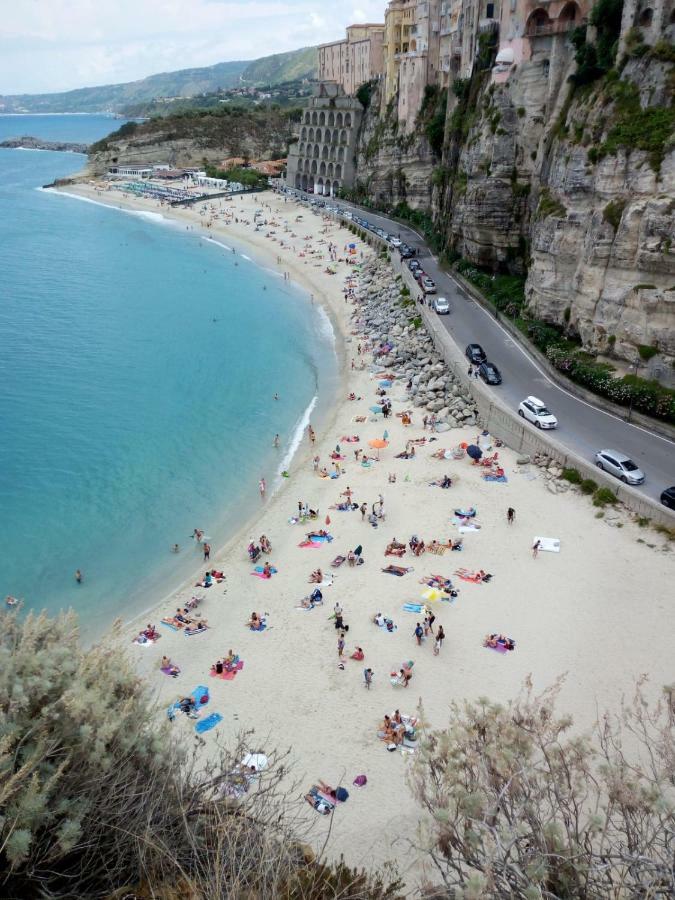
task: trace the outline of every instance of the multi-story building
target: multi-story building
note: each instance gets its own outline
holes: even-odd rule
[[[381,74],[383,70],[383,48],[384,24],[353,24],[346,29],[346,38],[342,40],[320,45],[318,49],[318,82],[333,82],[340,85],[347,95],[353,95],[360,85]]]
[[[455,79],[459,77],[462,51],[462,10],[463,4],[462,0],[442,0],[440,10],[439,59],[439,82],[442,88],[449,87]]]
[[[310,99],[303,112],[296,139],[290,147],[287,165],[286,185],[325,196],[336,196],[341,188],[354,186],[356,137],[363,109],[359,101],[346,95],[342,86],[333,82],[318,84],[316,95]]]
[[[425,86],[440,83],[440,0],[390,0],[385,16],[384,62],[385,74],[385,88],[383,94],[383,102],[386,106],[396,99],[396,115],[404,130],[412,130],[423,100]]]

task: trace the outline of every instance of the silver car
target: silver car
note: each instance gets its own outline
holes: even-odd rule
[[[642,484],[645,480],[645,475],[639,467],[627,455],[611,449],[606,449],[597,452],[595,456],[595,463],[601,469],[618,478],[627,484],[634,485]]]

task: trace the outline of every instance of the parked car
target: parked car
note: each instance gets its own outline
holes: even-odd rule
[[[412,259],[408,262],[408,266],[411,272],[415,273],[417,271],[421,269],[421,265],[418,260]]]
[[[466,357],[472,364],[479,365],[486,361],[487,357],[481,345],[475,343],[471,343],[466,347],[465,352]]]
[[[429,277],[427,276],[422,279],[422,287],[426,295],[427,294],[436,294],[436,285],[434,281]]]
[[[407,245],[402,245],[399,247],[399,251],[401,258],[406,259],[411,259],[414,255],[414,250]]]
[[[671,509],[675,509],[675,486],[671,486],[662,492],[660,498],[660,502],[665,506]]]
[[[519,404],[518,410],[518,414],[535,425],[535,427],[542,429],[551,429],[556,428],[558,423],[557,419],[547,408],[541,400],[533,396],[529,396]]]
[[[401,239],[395,236],[390,236],[389,238],[389,242],[391,246],[395,248],[399,248],[401,247],[402,243]]]
[[[353,220],[353,214],[349,211],[344,211],[343,215],[344,217],[345,218],[349,220]]]
[[[597,452],[595,456],[596,465],[601,469],[613,475],[623,481],[624,483],[633,485],[642,484],[645,480],[645,475],[634,462],[631,458],[624,454],[614,450],[606,449]]]
[[[447,299],[443,297],[437,297],[434,301],[433,306],[437,314],[442,315],[446,315],[450,313],[450,305]]]
[[[488,361],[484,361],[479,367],[479,375],[486,384],[494,385],[498,385],[502,383],[502,377],[500,372],[494,364]]]

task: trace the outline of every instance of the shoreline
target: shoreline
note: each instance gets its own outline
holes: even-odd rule
[[[120,191],[110,192],[110,200],[101,199],[98,183],[94,180],[87,184],[73,183],[35,188],[40,191],[57,194],[127,214],[136,215],[159,226],[182,230],[182,223],[200,224],[200,231],[186,235],[221,247],[223,252],[234,251],[238,256],[278,278],[284,278],[284,272],[275,267],[273,250],[251,239],[245,227],[228,226],[217,229],[205,228],[194,214],[202,205],[174,208],[126,197]],[[329,430],[337,417],[341,397],[346,396],[347,378],[347,342],[352,339],[347,335],[346,324],[338,313],[341,308],[334,297],[325,294],[317,284],[306,276],[301,268],[286,261],[292,275],[289,282],[306,294],[306,301],[312,303],[316,299],[321,310],[326,314],[332,330],[332,343],[337,362],[337,382],[331,396],[323,398],[323,410],[316,412],[319,434]],[[297,431],[309,410],[314,411],[321,401],[318,393],[301,415],[291,441],[291,445],[282,458],[270,484],[266,504],[272,503],[277,496],[289,488],[291,479],[281,478],[280,471],[303,466],[310,461],[311,449],[303,446],[304,426],[301,432]],[[161,596],[152,599],[147,606],[121,621],[125,629],[150,615],[156,615],[159,609],[193,586],[204,570],[204,564],[198,566]],[[242,524],[238,524],[222,544],[213,548],[211,562],[215,563],[245,541],[249,532],[254,533],[265,510],[259,508],[248,515]],[[249,197],[249,205],[256,206],[261,199],[280,196],[271,191]],[[332,237],[344,230],[344,237],[354,237],[326,217],[323,224],[331,226]],[[342,272],[330,280],[342,289]],[[101,639],[101,634],[90,637],[92,642]],[[230,240],[231,247],[218,238]],[[243,198],[237,196],[235,203]],[[185,215],[174,215],[180,211]]]
[[[223,716],[215,731],[205,734],[199,752],[207,755],[212,741],[229,741],[249,731],[250,751],[291,748],[291,779],[307,790],[318,778],[346,785],[351,798],[324,819],[297,797],[298,814],[311,828],[311,843],[318,848],[331,832],[328,854],[371,869],[393,859],[411,891],[420,878],[433,882],[434,873],[414,845],[422,813],[405,785],[410,755],[389,751],[377,735],[384,713],[423,714],[424,727],[445,727],[449,704],[484,696],[506,705],[530,677],[537,693],[564,675],[559,710],[573,715],[575,732],[590,726],[598,710],[615,710],[641,673],[649,672],[654,693],[671,679],[668,599],[660,586],[672,582],[673,556],[645,543],[646,533],[624,515],[607,508],[601,520],[586,497],[572,489],[560,494],[547,491],[550,472],[516,462],[519,454],[508,447],[498,448],[507,483],[487,481],[469,459],[437,458],[437,450],[474,442],[480,428],[470,414],[460,427],[433,434],[420,423],[430,402],[466,405],[423,328],[418,332],[399,303],[400,289],[389,266],[372,256],[365,267],[357,302],[345,303],[337,284],[335,313],[345,326],[336,334],[346,363],[351,355],[367,363],[365,368],[344,366],[344,393],[332,407],[315,448],[305,439],[295,456],[290,483],[268,499],[251,521],[271,539],[273,551],[267,558],[278,570],[271,580],[253,578],[244,542],[234,536],[209,564],[224,571],[225,581],[199,593],[206,596],[196,612],[208,620],[208,629],[192,638],[164,627],[158,620],[195,593],[193,586],[172,594],[154,619],[162,637],[155,644],[137,647],[128,628],[114,638],[155,696],[159,723],[167,706],[199,685],[208,685],[211,710]],[[413,635],[424,590],[423,577],[437,573],[452,579],[460,595],[429,603],[447,638],[438,657],[431,638],[418,645]],[[385,552],[393,537],[407,544],[412,533],[428,541],[462,538],[462,551],[391,559]],[[348,487],[369,507],[383,495],[387,519],[374,528],[357,512],[333,509]],[[390,393],[394,414],[386,421],[368,414],[383,370],[398,374]],[[333,576],[322,607],[303,609],[299,600],[313,589],[307,578],[317,566]],[[309,460],[315,451],[324,463],[337,444],[345,458],[339,480],[318,478]],[[383,366],[353,352],[357,342],[390,339],[397,349]],[[231,649],[246,663],[230,683],[210,676],[210,667]],[[369,467],[360,466],[353,453],[388,430],[389,445]],[[332,609],[339,602],[349,627],[344,665],[339,666]],[[504,633],[516,641],[516,651],[502,655],[482,646],[485,634]],[[318,519],[301,527],[289,524],[298,500],[319,509]],[[411,658],[415,662],[410,691],[390,683],[390,674]],[[463,533],[453,518],[455,509],[477,508],[478,529]],[[332,568],[331,560],[362,544],[364,566]],[[170,727],[175,741],[194,742],[193,722],[181,715]],[[307,548],[304,534],[312,527],[328,529],[334,541]],[[464,568],[492,573],[490,584],[466,583],[454,571]],[[560,552],[531,553],[537,534],[560,540]],[[245,626],[252,610],[267,616],[267,630],[257,634]],[[164,654],[182,669],[177,679],[166,677],[158,668]],[[377,627],[371,619],[379,611],[398,626],[393,633]],[[414,459],[399,458],[409,441],[429,440],[418,448]],[[391,562],[414,570],[396,578],[381,569]],[[376,672],[372,689],[364,690],[363,667]],[[364,662],[348,658],[355,645],[364,648]],[[367,775],[367,787],[358,790],[351,782],[359,774]],[[407,427],[397,414],[412,408],[413,424]],[[453,479],[449,491],[433,484],[448,474]],[[518,511],[513,525],[505,520],[509,505]],[[359,443],[344,441],[358,433]]]

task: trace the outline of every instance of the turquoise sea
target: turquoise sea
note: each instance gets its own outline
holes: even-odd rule
[[[26,609],[74,607],[81,616],[84,633],[97,634],[117,616],[127,618],[147,608],[199,567],[200,555],[190,536],[194,527],[205,528],[215,551],[260,504],[257,481],[263,474],[271,486],[292,455],[317,396],[329,403],[337,388],[338,376],[333,334],[328,318],[305,294],[244,256],[167,224],[153,215],[135,215],[38,190],[40,186],[81,169],[83,158],[74,154],[0,149],[0,593],[24,598]],[[26,133],[47,139],[95,140],[121,124],[105,117],[0,117],[0,138]],[[73,580],[77,568],[85,574],[82,586]],[[276,432],[281,435],[281,450],[271,447]],[[176,541],[183,549],[177,556],[169,551]]]

